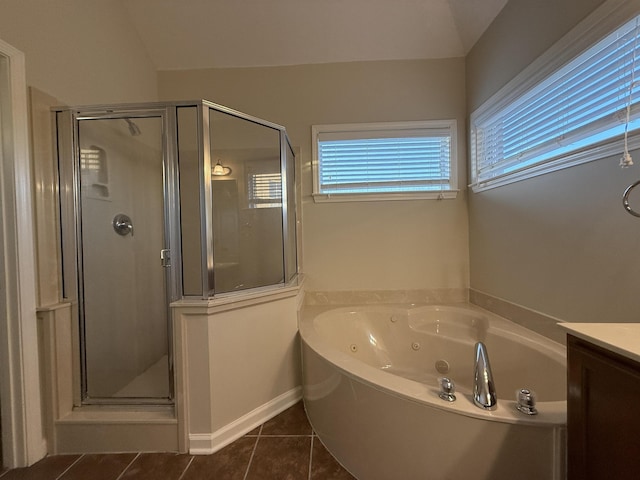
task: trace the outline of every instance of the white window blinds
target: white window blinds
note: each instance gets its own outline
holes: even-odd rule
[[[253,173],[249,175],[249,205],[253,208],[266,208],[281,207],[282,203],[282,179],[280,173]]]
[[[383,197],[388,194],[410,194],[418,192],[441,192],[456,189],[452,173],[453,150],[452,145],[455,134],[455,121],[440,122],[412,122],[397,124],[370,124],[314,126],[314,153],[315,195],[338,196],[371,195]]]
[[[472,114],[472,160],[474,189],[531,170],[556,169],[569,155],[623,134],[625,130],[628,106],[631,130],[640,127],[640,98],[633,86],[640,77],[640,62],[635,61],[638,55],[638,18],[634,18],[570,61],[533,87],[521,92],[518,98],[509,104],[476,116]],[[594,159],[585,156],[583,162]]]

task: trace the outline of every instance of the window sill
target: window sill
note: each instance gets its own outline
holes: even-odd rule
[[[391,193],[357,194],[321,194],[315,193],[312,195],[315,203],[356,202],[384,201],[407,200],[421,200],[426,199],[433,200],[456,199],[459,190],[443,190],[441,191],[420,192],[408,193]]]

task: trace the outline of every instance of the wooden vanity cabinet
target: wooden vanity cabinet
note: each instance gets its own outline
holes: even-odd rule
[[[567,436],[568,442],[568,480],[640,480],[640,363],[569,334],[567,338],[568,362]]]

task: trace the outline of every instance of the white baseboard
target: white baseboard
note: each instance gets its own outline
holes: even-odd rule
[[[206,455],[211,454],[221,449],[298,402],[302,397],[302,387],[299,386],[284,393],[225,426],[210,434],[189,434],[189,453],[193,455]]]

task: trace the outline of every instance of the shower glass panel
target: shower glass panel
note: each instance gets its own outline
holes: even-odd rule
[[[209,121],[212,166],[221,165],[218,169],[213,168],[211,177],[212,199],[214,277],[214,289],[216,293],[225,293],[270,285],[276,285],[284,282],[283,233],[283,196],[282,187],[280,130],[210,108]]]
[[[163,118],[158,117],[88,118],[78,120],[79,177],[80,183],[79,207],[80,287],[84,370],[83,402],[88,403],[102,399],[170,399],[167,315],[165,273],[159,259],[159,253],[164,247]]]

